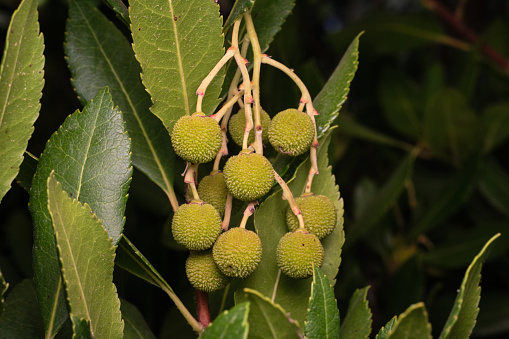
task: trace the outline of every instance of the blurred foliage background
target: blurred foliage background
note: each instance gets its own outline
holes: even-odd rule
[[[373,314],[373,328],[377,329],[413,303],[424,300],[434,329],[439,331],[444,324],[467,266],[486,241],[498,231],[502,234],[483,269],[481,303],[475,337],[506,338],[509,332],[509,168],[509,39],[509,3],[505,1],[461,0],[297,0],[293,12],[271,45],[268,54],[294,69],[307,85],[312,95],[316,95],[336,66],[351,40],[361,31],[365,31],[360,43],[359,68],[352,84],[348,100],[336,122],[335,138],[329,150],[334,173],[345,201],[345,222],[346,240],[335,292],[343,317],[351,294],[356,289],[370,284],[369,301]],[[166,234],[171,215],[170,206],[164,194],[141,173],[134,172],[127,209],[126,234],[160,271],[187,305],[193,305],[193,293],[185,278],[183,263],[188,253],[176,249]],[[47,140],[69,114],[81,107],[72,88],[63,50],[67,3],[63,0],[45,0],[40,4],[40,22],[46,45],[46,70],[41,112],[28,151],[39,157]],[[0,206],[0,268],[12,287],[26,277],[31,277],[32,226],[27,207],[28,194],[15,184]],[[164,321],[179,312],[162,292],[118,269],[115,273],[119,295],[136,304],[155,333],[161,338],[183,337],[189,326],[183,321],[177,324]],[[262,97],[264,108],[272,115],[283,109],[295,106],[299,99],[299,90],[276,69],[262,68]],[[0,37],[4,39],[10,16],[18,4],[18,0],[0,0]],[[234,0],[220,1],[222,13],[226,16]],[[110,10],[102,4],[103,12],[115,20]]]

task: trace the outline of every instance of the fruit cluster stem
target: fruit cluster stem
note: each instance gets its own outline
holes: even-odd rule
[[[261,114],[260,99],[260,77],[262,54],[261,48],[257,36],[250,11],[249,10],[244,13],[244,20],[246,25],[247,33],[251,42],[253,53],[253,93],[254,101],[253,105],[254,109],[255,138],[255,146],[254,146],[256,153],[263,155],[262,134],[262,130],[260,114]]]
[[[304,221],[302,217],[301,212],[296,203],[292,193],[285,181],[282,179],[276,171],[274,171],[274,175],[276,180],[282,189],[283,193],[282,198],[284,199],[282,200],[287,200],[294,215],[298,218],[299,224],[299,228],[305,228],[304,225]]]
[[[254,202],[250,202],[245,210],[239,227],[241,228],[245,228],[248,220],[250,216],[252,216],[255,210],[255,209],[254,205],[258,203],[255,201]]]
[[[197,305],[197,311],[199,324],[201,325],[203,329],[206,328],[211,321],[210,313],[209,308],[209,301],[208,294],[205,292],[199,290],[195,290],[196,299]]]
[[[222,225],[223,230],[226,231],[228,230],[231,216],[233,200],[233,196],[229,193],[228,192],[225,207],[225,212],[223,220]]]
[[[186,170],[184,179],[184,183],[188,184],[188,187],[190,187],[192,191],[193,197],[193,199],[198,200],[200,199],[196,188],[196,176],[197,172],[198,164],[188,164],[187,170]]]

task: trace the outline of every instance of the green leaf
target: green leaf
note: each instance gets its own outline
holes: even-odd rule
[[[4,311],[5,303],[4,295],[7,290],[9,286],[9,285],[5,280],[3,276],[1,270],[0,272],[0,318],[1,320]]]
[[[83,318],[89,323],[92,335],[96,337],[113,338],[122,338],[124,325],[120,314],[120,302],[113,280],[113,275],[115,248],[111,238],[88,204],[82,205],[76,198],[71,199],[56,179],[53,171],[48,178],[48,208],[52,221],[61,264],[62,276],[64,281],[69,309],[74,327],[78,323],[74,320],[79,319],[79,327],[83,327]]]
[[[237,290],[239,292],[245,287],[257,290],[263,295],[272,299],[290,313],[292,318],[303,325],[306,318],[309,298],[311,290],[312,278],[302,279],[296,279],[290,278],[280,272],[276,262],[276,248],[280,238],[288,231],[284,212],[288,206],[287,202],[282,200],[282,192],[278,191],[264,201],[256,211],[254,221],[256,230],[262,242],[263,251],[262,260],[256,270],[247,278],[241,281]],[[321,242],[325,251],[325,257],[321,269],[322,273],[326,275],[332,284],[334,284],[341,258],[341,248],[344,242],[343,219],[343,200],[340,196],[339,189],[331,172],[331,168],[328,164],[327,152],[331,136],[331,130],[320,141],[320,147],[317,154],[319,174],[314,177],[312,191],[313,193],[326,195],[334,202],[337,209],[337,224],[333,232]],[[310,163],[307,159],[297,170],[294,178],[287,183],[295,197],[300,196],[304,190],[310,167]],[[235,297],[236,303],[244,301],[245,294],[237,293]],[[257,325],[250,321],[250,327],[255,329]]]
[[[104,0],[105,3],[116,13],[117,17],[123,21],[126,25],[130,24],[129,14],[128,10],[126,6],[122,1],[123,0]]]
[[[415,153],[411,152],[403,159],[399,166],[395,169],[393,174],[385,184],[379,191],[373,199],[372,198],[365,209],[363,210],[370,211],[361,215],[352,228],[348,236],[349,240],[346,245],[347,247],[351,246],[370,231],[375,226],[377,221],[388,211],[396,199],[397,199],[404,189],[406,181],[410,178],[415,158]]]
[[[396,324],[394,326],[388,333],[386,339],[431,339],[431,325],[428,321],[428,315],[424,305],[424,303],[418,303],[410,306],[401,314],[397,318]]]
[[[383,70],[380,78],[378,90],[378,96],[382,106],[385,118],[397,132],[416,140],[420,137],[422,126],[422,114],[420,111],[423,106],[422,91],[415,83],[410,80],[408,76],[402,74],[396,70],[387,68]]]
[[[44,83],[43,75],[44,59],[43,53],[44,45],[43,36],[39,32],[37,8],[38,1],[32,0],[24,0],[13,14],[7,32],[3,57],[0,67],[0,160],[0,202],[10,188],[12,182],[18,173],[19,167],[23,160],[23,155],[33,131],[33,125],[38,116],[40,108],[40,100]]]
[[[133,338],[148,339],[156,339],[155,335],[151,331],[145,320],[140,312],[135,306],[123,299],[120,299],[121,303],[120,308],[125,326],[124,329],[124,338],[135,339]]]
[[[243,292],[245,300],[249,301],[250,308],[248,321],[251,329],[252,329],[249,333],[249,338],[256,339],[254,338],[267,339],[271,338],[276,339],[283,338],[288,339],[301,337],[296,323],[293,319],[289,318],[287,311],[280,306],[261,294],[260,292],[251,289],[245,288]]]
[[[67,309],[63,298],[60,268],[53,229],[47,205],[47,178],[53,169],[56,177],[62,184],[64,189],[71,197],[88,204],[103,223],[113,240],[117,242],[125,221],[124,212],[132,170],[130,159],[130,143],[120,111],[114,108],[108,89],[104,89],[80,112],[78,111],[68,117],[58,131],[52,135],[40,159],[32,185],[29,208],[34,222],[34,281],[37,288],[39,301],[46,329],[50,335],[54,335],[67,318]]]
[[[478,183],[480,191],[487,200],[498,210],[508,216],[509,214],[509,175],[499,163],[493,158],[488,158],[483,161],[483,166],[479,181]]]
[[[367,127],[362,125],[346,115],[343,114],[338,117],[337,124],[339,132],[349,135],[356,138],[368,141],[382,145],[384,145],[401,148],[407,150],[411,149],[410,145],[402,141],[393,138],[386,135],[373,130]]]
[[[367,293],[370,287],[368,286],[361,289],[357,289],[351,297],[347,313],[345,318],[341,326],[341,339],[349,339],[368,338],[371,332],[372,316],[367,299]]]
[[[457,90],[449,88],[438,92],[431,98],[426,110],[424,120],[424,139],[429,145],[434,155],[446,161],[449,161],[458,166],[474,152],[479,145],[478,122],[474,113],[468,105],[468,101],[462,93]]]
[[[376,336],[375,339],[387,339],[387,336],[389,333],[394,327],[397,321],[397,317],[395,316],[383,327],[382,327]]]
[[[236,0],[224,25],[223,30],[225,32],[233,25],[235,21],[241,17],[245,12],[247,10],[252,7],[255,2],[255,0]]]
[[[506,289],[500,290],[502,289],[496,289],[484,290],[483,293],[483,297],[479,304],[480,311],[475,328],[471,337],[485,338],[499,336],[506,334],[509,330],[509,294]]]
[[[32,180],[37,168],[38,160],[35,156],[28,152],[25,152],[23,156],[24,157],[23,161],[20,166],[18,174],[16,178],[16,182],[28,192],[29,192],[32,184]]]
[[[490,248],[494,242],[500,235],[500,233],[494,236],[487,242],[483,248],[473,260],[466,272],[454,304],[448,319],[440,335],[440,339],[451,338],[469,338],[476,323],[477,314],[480,312],[478,306],[480,298],[480,284],[482,264],[485,260]]]
[[[115,260],[115,264],[127,271],[147,281],[148,282],[165,290],[166,289],[172,292],[174,292],[164,279],[136,247],[130,241],[124,234],[122,236],[117,244],[117,250]]]
[[[311,295],[309,301],[309,308],[305,325],[307,338],[315,338],[319,339],[326,338],[340,338],[340,319],[339,312],[336,301],[333,288],[330,284],[329,279],[324,275],[323,275],[318,267],[314,266],[313,269],[313,282],[311,288]]]
[[[338,115],[339,111],[346,100],[350,89],[350,84],[354,77],[358,66],[358,58],[359,38],[364,33],[360,32],[354,39],[349,46],[335,70],[323,88],[313,101],[314,107],[318,111],[319,115],[315,117],[318,136],[322,136],[329,128]]]
[[[505,141],[506,141],[509,136],[509,102],[503,102],[488,106],[484,111],[482,115],[482,122],[484,138],[484,152],[489,153]]]
[[[44,337],[44,327],[39,308],[37,306],[37,295],[32,281],[27,279],[15,286],[6,299],[4,314],[0,320],[0,338],[7,338],[39,339]]]
[[[150,112],[149,108],[151,104],[150,97],[141,82],[140,76],[141,70],[130,44],[118,28],[97,9],[85,1],[74,0],[70,2],[65,49],[72,76],[72,82],[81,100],[85,103],[92,99],[100,89],[108,86],[114,102],[118,105],[123,114],[132,144],[132,160],[133,164],[159,186],[169,196],[173,195],[174,160],[175,156],[168,133],[159,119]]]
[[[71,315],[72,325],[73,335],[72,339],[92,339],[96,338],[92,335],[90,325],[90,321],[84,318],[80,318],[73,315]]]
[[[219,7],[213,1],[191,0],[182,0],[172,1],[154,0],[144,1],[136,0],[130,2],[131,29],[134,43],[133,47],[137,58],[143,69],[142,79],[153,100],[152,112],[160,118],[166,128],[171,131],[176,120],[183,115],[190,115],[196,111],[196,91],[203,80],[221,58],[223,54],[222,17],[219,16]],[[223,76],[219,75],[207,89],[203,102],[203,112],[210,114],[217,105]]]
[[[474,157],[465,163],[462,169],[457,173],[446,183],[437,196],[434,202],[427,208],[425,213],[412,230],[410,235],[414,238],[438,226],[459,209],[469,196],[476,183],[479,171],[480,161],[478,157]]]
[[[262,53],[266,51],[288,16],[293,8],[295,0],[255,0],[251,13],[261,49]]]
[[[200,337],[200,339],[215,339],[219,338],[224,339],[243,339],[247,338],[249,331],[248,315],[249,313],[249,303],[245,302],[238,305],[229,310],[225,311],[216,318],[210,326],[208,326]]]

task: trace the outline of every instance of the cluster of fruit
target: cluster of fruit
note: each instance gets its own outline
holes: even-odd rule
[[[189,163],[184,181],[188,186],[187,203],[180,206],[175,212],[172,222],[172,231],[175,241],[192,251],[186,262],[187,276],[193,287],[202,291],[211,292],[224,288],[232,277],[245,278],[256,269],[262,258],[262,242],[256,233],[245,228],[247,220],[254,212],[254,202],[266,195],[277,181],[283,189],[283,196],[289,203],[286,218],[289,231],[281,238],[277,247],[276,260],[282,272],[292,278],[304,278],[312,275],[313,265],[321,266],[324,258],[324,250],[320,240],[332,232],[336,224],[337,212],[334,204],[327,196],[311,194],[312,177],[318,173],[316,158],[317,137],[314,117],[315,112],[308,92],[303,83],[285,66],[261,54],[250,15],[246,12],[244,19],[249,33],[244,41],[253,45],[255,62],[252,84],[244,60],[247,47],[241,53],[238,46],[238,35],[241,19],[237,20],[233,29],[232,46],[204,80],[197,91],[198,100],[196,113],[181,117],[173,126],[171,141],[176,154]],[[272,119],[259,105],[259,66],[262,62],[281,69],[293,79],[301,89],[303,96],[298,109],[291,108],[278,113]],[[310,150],[312,166],[303,196],[295,199],[283,179],[275,172],[271,163],[263,154],[263,145],[269,143],[280,155],[297,156]],[[219,111],[209,117],[201,112],[201,102],[207,87],[222,66],[232,57],[237,61],[238,69],[229,91],[228,99]],[[225,135],[227,128],[233,141],[243,148],[239,154],[229,157],[221,172],[219,168],[219,160],[228,153]],[[231,212],[243,202],[249,202],[239,226],[228,229]],[[196,185],[197,166],[215,159],[214,170]],[[237,101],[241,109],[230,118],[231,109]],[[241,73],[243,80],[241,86],[237,88]],[[307,113],[302,111],[305,106]]]

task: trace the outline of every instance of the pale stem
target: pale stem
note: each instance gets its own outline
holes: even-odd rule
[[[258,203],[255,201],[251,201],[253,202],[250,202],[245,210],[239,227],[241,228],[245,228],[247,223],[247,221],[252,214],[253,216],[254,210],[255,212],[255,208],[254,206]]]
[[[287,200],[293,213],[295,214],[299,221],[299,228],[304,228],[304,221],[302,217],[301,212],[297,205],[295,201],[292,193],[285,181],[282,179],[276,171],[274,171],[274,175],[276,180],[282,189],[283,193],[282,197],[284,199],[282,200]]]
[[[244,20],[246,25],[247,33],[251,42],[253,53],[253,75],[254,117],[254,122],[256,134],[255,135],[255,152],[263,155],[263,148],[261,135],[262,131],[260,112],[261,108],[260,101],[260,77],[262,53],[250,12],[248,9],[244,15]]]
[[[233,199],[232,195],[229,193],[228,192],[225,207],[225,211],[224,218],[222,223],[222,227],[224,231],[228,231],[231,215],[232,209]]]
[[[271,299],[274,304],[276,296],[278,286],[280,279],[281,274],[281,270],[279,268],[278,272],[274,286],[272,297]]]
[[[317,148],[313,146],[311,146],[310,150],[310,154],[311,168],[310,168],[307,180],[305,189],[305,193],[310,193],[311,191],[312,183],[314,176],[314,175],[319,173],[318,169],[317,160]]]
[[[239,99],[244,95],[244,91],[240,91],[237,93],[223,105],[219,111],[209,117],[211,117],[215,119],[218,123],[221,119],[229,109],[233,107],[233,106],[237,101]]]
[[[193,316],[178,297],[172,290],[167,288],[164,284],[159,284],[160,288],[162,288],[165,293],[170,297],[180,312],[191,326],[195,332],[199,333],[201,334],[204,330],[204,326],[201,325]]]
[[[222,145],[215,159],[213,168],[213,172],[219,170],[219,166],[221,158],[228,155],[227,141],[226,130],[222,130]]]
[[[197,174],[197,170],[198,164],[189,164],[184,178],[184,183],[188,184],[189,187],[191,187],[192,192],[194,200],[200,200],[196,187],[195,180],[195,174]]]
[[[216,65],[204,79],[196,91],[196,95],[198,96],[196,108],[196,112],[202,112],[202,102],[207,88],[211,82],[217,74],[230,58],[231,59],[237,51],[234,47],[230,47],[225,54]]]

